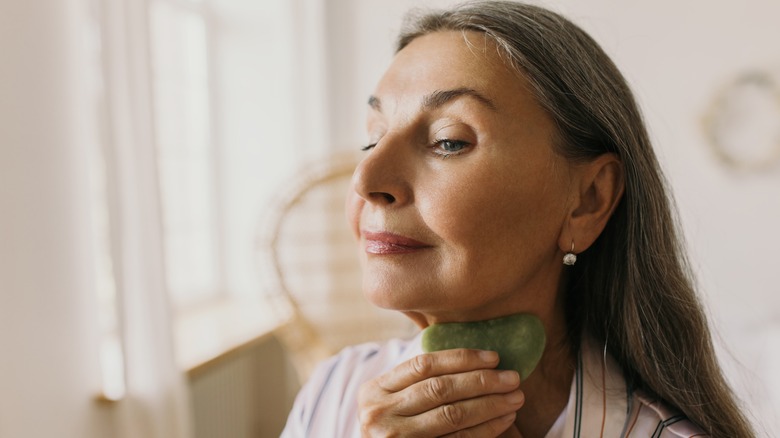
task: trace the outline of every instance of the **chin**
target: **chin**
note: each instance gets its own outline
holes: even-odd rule
[[[366,299],[373,305],[384,309],[405,312],[420,309],[425,304],[420,302],[420,297],[419,293],[399,289],[398,287],[389,287],[385,284],[375,285],[377,284],[368,284],[364,283],[363,292]]]
[[[382,289],[364,288],[363,294],[368,301],[373,305],[383,309],[403,311],[406,310],[406,306],[404,306],[402,302],[399,302],[398,294],[391,291],[384,290]]]
[[[416,310],[411,310],[407,308],[408,306],[401,303],[390,294],[364,292],[364,294],[370,303],[380,308],[399,312],[408,318],[420,329],[424,329],[430,325],[429,317],[423,312]]]

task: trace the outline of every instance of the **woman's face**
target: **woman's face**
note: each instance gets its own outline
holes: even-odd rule
[[[371,145],[355,172],[347,204],[348,218],[359,241],[364,273],[364,290],[370,301],[379,306],[404,311],[422,326],[437,322],[478,320],[529,311],[543,317],[554,311],[562,267],[558,238],[564,229],[569,196],[571,166],[552,150],[553,122],[534,99],[524,78],[503,64],[495,45],[480,33],[438,32],[417,38],[397,54],[369,101],[368,134]]]

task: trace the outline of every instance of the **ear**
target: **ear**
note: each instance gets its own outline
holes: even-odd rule
[[[573,241],[575,247],[574,252],[579,253],[589,248],[602,232],[624,193],[624,172],[622,163],[616,154],[604,154],[593,160],[580,165],[576,175],[573,199],[567,218],[567,224],[559,238],[559,248],[564,252],[570,252]]]

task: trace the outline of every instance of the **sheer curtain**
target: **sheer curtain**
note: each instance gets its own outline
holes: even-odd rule
[[[169,438],[183,438],[191,436],[187,388],[184,375],[175,362],[172,329],[172,318],[166,286],[162,240],[162,227],[153,130],[148,35],[149,17],[146,1],[129,0],[99,1],[97,10],[101,29],[104,107],[102,124],[106,193],[108,204],[110,254],[113,264],[120,337],[124,355],[126,394],[118,403],[118,433],[120,437]]]
[[[98,10],[103,83],[102,136],[108,216],[108,237],[121,351],[126,386],[124,397],[118,404],[120,437],[183,438],[192,435],[186,382],[175,353],[181,342],[175,323],[191,308],[202,309],[219,300],[260,295],[254,275],[253,241],[258,215],[274,188],[306,153],[322,154],[328,150],[320,78],[324,60],[305,56],[321,38],[309,26],[321,19],[322,0],[263,0],[95,0]],[[195,170],[184,166],[195,148],[199,154]],[[187,186],[198,172],[209,177]],[[198,212],[212,213],[210,218],[195,218]],[[171,207],[200,207],[181,209],[171,216]]]

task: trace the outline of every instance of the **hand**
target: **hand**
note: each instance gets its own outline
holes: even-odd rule
[[[524,395],[519,389],[519,374],[514,371],[494,370],[498,363],[498,356],[495,352],[460,349],[423,354],[404,362],[388,372],[362,385],[359,394],[359,417],[363,437],[389,436],[428,437],[450,436],[455,437],[497,437],[512,426],[517,412],[524,402]]]
[[[522,436],[519,431],[515,425],[512,425],[499,436],[498,438],[522,438]]]

